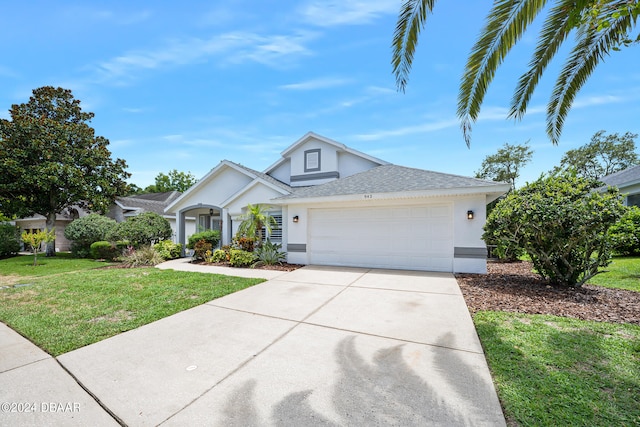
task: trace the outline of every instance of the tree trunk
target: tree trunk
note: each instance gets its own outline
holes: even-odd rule
[[[56,213],[55,212],[47,214],[46,219],[46,231],[49,232],[53,229],[55,225]],[[56,255],[55,248],[55,238],[53,241],[46,243],[46,256],[51,257]]]

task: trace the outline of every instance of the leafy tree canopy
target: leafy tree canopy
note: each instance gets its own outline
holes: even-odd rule
[[[184,192],[196,183],[196,177],[190,172],[183,172],[173,169],[166,174],[161,172],[155,177],[155,184],[147,186],[146,188],[142,189],[134,184],[131,184],[129,190],[129,194],[156,193],[175,191]]]
[[[117,195],[125,190],[125,180],[130,175],[125,171],[126,163],[121,159],[112,160],[108,147],[109,141],[104,137],[96,136],[93,128],[88,125],[95,114],[82,111],[79,100],[75,99],[70,90],[46,86],[34,90],[33,94],[27,103],[13,105],[9,111],[10,119],[0,119],[0,208],[5,215],[23,217],[38,213],[46,217],[47,231],[54,227],[56,213],[68,207],[76,205],[98,211],[107,209]],[[53,245],[48,245],[47,254],[54,255]]]
[[[485,158],[482,163],[479,171],[476,172],[475,177],[481,179],[488,179],[501,182],[509,182],[512,189],[515,189],[515,183],[520,174],[521,168],[531,161],[533,153],[527,142],[523,144],[513,144],[505,143],[503,147],[498,150],[496,154],[490,155]]]
[[[574,170],[578,175],[591,180],[596,181],[603,177],[640,163],[640,159],[636,151],[635,139],[639,135],[627,132],[623,136],[617,133],[606,135],[604,129],[593,135],[589,143],[579,148],[567,151],[562,157],[560,167],[556,167],[553,172],[557,173],[561,170]]]
[[[538,37],[537,45],[529,63],[529,68],[520,77],[511,102],[509,117],[519,119],[524,115],[532,95],[546,68],[570,34],[575,33],[575,43],[557,79],[547,107],[547,134],[555,145],[559,140],[565,119],[577,94],[597,66],[610,51],[640,41],[640,35],[634,40],[632,36],[640,10],[640,0],[495,0],[487,18],[486,23],[468,58],[458,95],[458,114],[466,143],[471,144],[471,124],[477,120],[482,102],[498,68],[514,45],[522,38],[529,26],[544,10],[549,10]],[[405,0],[401,7],[392,44],[392,63],[398,88],[405,90],[419,36],[428,16],[433,10],[436,0]]]

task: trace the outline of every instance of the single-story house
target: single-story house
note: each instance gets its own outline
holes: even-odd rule
[[[176,216],[177,242],[184,243],[189,234],[186,228],[186,218],[195,217],[204,227],[221,230],[222,244],[229,244],[237,230],[248,204],[266,205],[279,226],[269,237],[273,241],[281,242],[289,263],[476,273],[486,272],[486,246],[481,237],[486,217],[486,205],[509,190],[508,184],[394,165],[317,134],[309,132],[281,153],[281,157],[262,173],[234,162],[223,160],[200,180],[168,206],[164,212]]]
[[[640,207],[640,164],[609,175],[599,180],[609,186],[617,187],[625,197],[625,205],[630,206],[636,206]]]
[[[89,213],[83,209],[77,206],[64,209],[61,213],[56,214],[56,220],[54,225],[55,229],[55,252],[66,251],[70,251],[71,247],[71,242],[64,235],[65,227],[74,220],[81,217],[88,215]],[[46,218],[38,213],[32,216],[18,219],[10,221],[20,228],[21,233],[25,231],[30,232],[34,232],[41,231],[46,229]]]
[[[176,242],[176,222],[175,215],[170,215],[165,212],[165,208],[178,198],[183,193],[176,191],[140,194],[124,197],[117,197],[114,203],[106,214],[106,216],[120,222],[144,212],[154,212],[164,217],[170,223],[173,233],[172,241]],[[185,217],[185,231],[190,235],[196,232],[196,225],[194,217]]]

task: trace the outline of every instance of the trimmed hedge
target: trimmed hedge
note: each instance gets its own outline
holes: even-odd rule
[[[172,230],[168,221],[157,213],[151,212],[145,212],[130,218],[125,221],[117,224],[108,235],[107,240],[115,241],[118,240],[126,240],[130,242],[135,246],[150,245],[170,238],[172,234]]]
[[[211,244],[211,248],[215,248],[218,246],[220,239],[220,232],[217,230],[207,230],[202,232],[196,233],[192,235],[188,238],[187,248],[191,249],[195,249],[196,244],[201,240],[204,240],[210,244]]]
[[[93,259],[100,259],[113,260],[120,255],[119,251],[115,244],[107,241],[99,241],[91,244],[90,249],[90,254]]]

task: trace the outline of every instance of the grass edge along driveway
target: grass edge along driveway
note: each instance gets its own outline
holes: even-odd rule
[[[28,338],[54,357],[152,322],[264,281],[264,279],[251,279],[203,273],[183,272],[145,268],[115,269],[92,269],[39,277],[28,276],[28,286],[14,287],[0,289],[0,320]],[[39,269],[45,266],[34,267]]]

